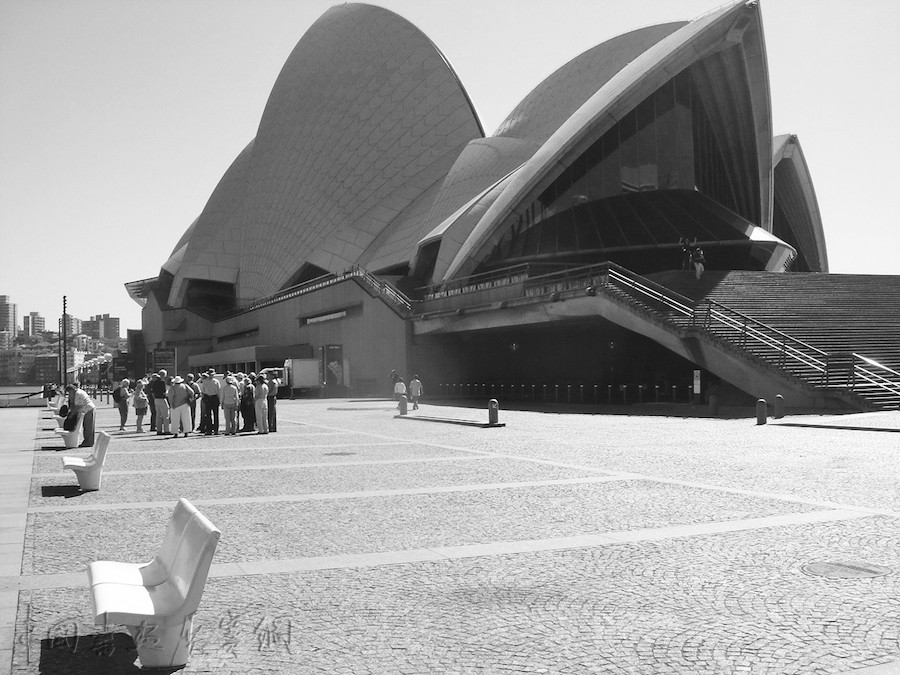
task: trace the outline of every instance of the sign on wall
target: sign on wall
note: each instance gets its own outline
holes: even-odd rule
[[[170,376],[176,372],[177,357],[177,352],[176,348],[155,348],[152,352],[152,369],[155,373],[164,368]]]

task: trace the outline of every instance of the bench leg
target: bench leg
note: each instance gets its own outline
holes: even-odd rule
[[[76,471],[75,473],[79,483],[80,488],[84,491],[95,491],[100,489],[102,477],[102,473],[99,471]]]
[[[127,626],[134,640],[142,667],[147,668],[167,668],[183,666],[187,663],[190,653],[193,614],[186,617],[167,617],[159,619],[160,623],[145,622],[138,626]]]

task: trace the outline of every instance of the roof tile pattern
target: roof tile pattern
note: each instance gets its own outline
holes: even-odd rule
[[[245,178],[254,143],[250,142],[236,158],[216,187],[199,218],[195,221],[179,268],[174,279],[168,302],[172,307],[181,305],[189,279],[211,280],[232,283],[236,281],[240,264],[240,253],[242,242],[241,213]]]
[[[305,261],[335,272],[357,262],[392,220],[437,179],[415,180],[439,167],[445,172],[465,142],[480,135],[480,127],[463,89],[440,53],[417,28],[389,11],[367,5],[351,4],[332,8],[313,25],[296,46],[276,82],[263,115],[248,168],[243,208],[244,237],[238,282],[239,301],[260,297],[281,289]]]

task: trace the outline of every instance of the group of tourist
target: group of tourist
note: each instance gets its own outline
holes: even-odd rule
[[[112,397],[120,415],[120,431],[125,431],[129,408],[134,407],[137,433],[144,432],[144,418],[149,414],[149,431],[159,435],[186,436],[194,432],[206,435],[220,435],[220,408],[224,419],[224,435],[235,435],[239,432],[254,432],[264,434],[277,431],[276,402],[277,390],[281,383],[273,371],[263,374],[226,373],[221,375],[211,368],[199,375],[171,376],[163,369],[137,380],[132,388],[130,379],[123,379],[113,391]],[[199,425],[196,419],[199,400]],[[239,429],[241,419],[244,425]]]

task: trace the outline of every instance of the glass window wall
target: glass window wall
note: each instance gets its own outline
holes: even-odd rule
[[[505,234],[485,263],[492,266],[510,260],[552,256],[560,253],[655,244],[653,222],[662,227],[667,218],[653,211],[641,217],[635,206],[604,201],[617,196],[660,190],[698,190],[730,209],[736,211],[733,185],[722,152],[690,71],[686,70],[667,82],[588,148],[510,224]]]

